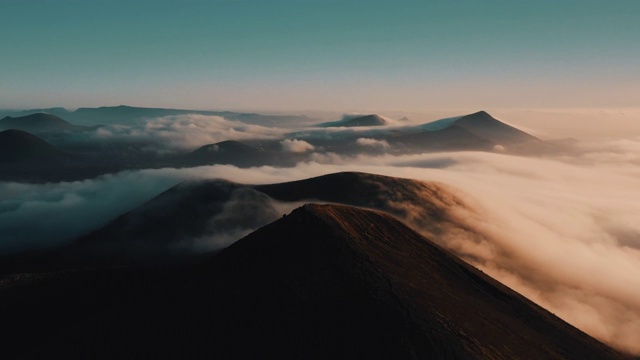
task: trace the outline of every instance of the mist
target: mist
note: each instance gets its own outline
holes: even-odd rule
[[[249,124],[234,120],[229,120],[219,116],[212,116],[196,114],[185,114],[181,115],[159,117],[142,120],[134,124],[125,125],[117,124],[102,126],[92,131],[88,132],[68,135],[63,138],[53,139],[60,146],[65,146],[83,144],[89,147],[93,147],[97,144],[105,143],[138,145],[144,151],[161,155],[169,153],[192,151],[201,146],[228,140],[280,139],[287,130],[278,128]]]
[[[132,172],[125,172],[82,181],[40,184],[31,184],[7,182],[0,182],[0,255],[25,250],[48,248],[66,243],[79,236],[102,226],[117,216],[139,205],[179,182],[184,176],[174,171],[143,170]]]

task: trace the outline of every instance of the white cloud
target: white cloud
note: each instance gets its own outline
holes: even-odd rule
[[[0,182],[0,252],[4,253],[23,249],[54,246],[72,240],[77,237],[104,225],[117,216],[139,205],[179,182],[183,175],[172,171],[154,170],[144,170],[102,176],[94,179],[72,182],[41,184],[24,184]]]
[[[114,141],[144,143],[153,143],[158,150],[192,150],[201,146],[227,140],[270,139],[277,139],[287,132],[283,129],[263,127],[264,126],[246,124],[238,121],[230,121],[218,116],[192,115],[167,116],[147,120],[141,124],[132,126],[116,125],[105,126],[96,130],[93,137]]]
[[[361,146],[374,147],[382,148],[385,149],[389,147],[389,143],[385,140],[378,140],[371,138],[358,138],[356,141],[357,144]]]
[[[291,139],[285,139],[280,142],[284,151],[292,153],[304,153],[315,150],[315,147],[313,145],[303,140]]]

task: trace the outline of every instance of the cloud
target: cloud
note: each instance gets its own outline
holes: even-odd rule
[[[285,152],[296,153],[303,153],[315,150],[315,147],[309,143],[303,140],[292,139],[285,139],[280,142],[282,148]]]
[[[179,151],[192,150],[201,146],[227,140],[272,139],[276,139],[286,132],[284,129],[270,128],[257,125],[246,124],[239,121],[231,121],[219,116],[209,116],[192,114],[190,115],[169,116],[150,119],[142,123],[130,126],[120,125],[110,125],[97,129],[87,141],[104,140],[115,142],[138,143],[147,144],[149,151]]]
[[[218,250],[229,245],[259,228],[272,222],[296,208],[304,204],[300,202],[287,203],[275,201],[264,194],[255,190],[247,188],[235,189],[231,194],[230,199],[225,202],[220,212],[211,217],[208,221],[207,227],[202,235],[194,239],[187,238],[183,243],[177,246],[187,247],[198,252],[214,250]]]
[[[357,144],[361,146],[372,147],[381,148],[385,149],[389,148],[389,143],[385,140],[378,140],[371,138],[358,138],[356,141]]]
[[[178,173],[155,170],[145,170],[136,172],[125,172],[113,175],[107,175],[94,179],[81,181],[50,184],[24,184],[0,182],[0,237],[0,253],[8,253],[21,250],[54,246],[71,240],[78,236],[100,227],[120,214],[133,208],[179,182],[181,178]]]

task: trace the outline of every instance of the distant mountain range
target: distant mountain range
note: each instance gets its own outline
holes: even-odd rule
[[[141,134],[143,128],[130,128],[133,135],[114,136],[106,129],[107,137],[98,136],[98,127],[77,126],[53,114],[37,113],[20,117],[6,117],[0,121],[0,129],[19,129],[41,136],[43,140],[58,148],[50,155],[55,157],[56,150],[75,155],[84,161],[64,164],[69,169],[58,169],[53,173],[37,167],[38,161],[30,161],[27,155],[46,152],[42,147],[28,149],[38,141],[23,142],[16,151],[25,156],[13,158],[25,160],[20,172],[9,169],[0,174],[0,180],[51,181],[76,180],[105,173],[135,168],[183,167],[223,164],[246,167],[267,165],[271,166],[290,167],[301,161],[310,161],[315,153],[347,156],[391,154],[396,155],[444,151],[497,151],[515,154],[540,154],[558,152],[573,145],[567,142],[546,142],[498,120],[483,111],[455,118],[444,119],[417,126],[390,126],[385,118],[375,114],[357,117],[349,117],[336,122],[324,123],[323,127],[307,128],[282,134],[280,138],[266,139],[227,140],[211,144],[204,144],[195,150],[175,153],[153,151],[163,147],[162,140]],[[121,106],[95,109],[83,108],[66,114],[91,114],[112,121],[134,122],[152,116],[193,113],[188,110],[152,109]],[[223,114],[235,119],[248,118],[252,121],[280,121],[283,117],[230,113]],[[304,141],[309,151],[295,152],[287,151],[281,143],[284,139]],[[300,118],[292,117],[291,121]]]
[[[0,114],[12,116],[23,116],[35,113],[47,113],[58,116],[80,125],[103,125],[114,124],[131,125],[146,119],[161,117],[194,114],[216,116],[221,116],[231,120],[236,120],[252,124],[259,124],[265,126],[273,126],[277,124],[310,124],[315,120],[303,115],[266,115],[254,113],[245,113],[225,111],[211,111],[180,109],[150,108],[121,105],[117,106],[92,108],[80,108],[74,111],[70,111],[59,107],[52,108],[14,111],[0,111]]]
[[[19,117],[12,117],[8,116],[0,120],[0,130],[16,129],[26,131],[35,134],[43,134],[55,132],[90,131],[96,128],[92,127],[74,125],[63,119],[55,115],[46,113],[35,113]]]
[[[237,359],[264,358],[293,359],[321,358],[342,359],[501,359],[524,358],[547,359],[623,359],[621,355],[442,249],[389,215],[353,207],[309,204],[254,232],[220,252],[187,266],[171,267],[126,267],[79,269],[58,272],[5,275],[0,290],[0,313],[4,326],[12,330],[4,335],[3,353],[8,357],[37,358],[214,358]]]

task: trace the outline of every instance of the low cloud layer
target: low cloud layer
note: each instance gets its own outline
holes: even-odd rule
[[[92,140],[104,140],[120,142],[143,143],[150,143],[148,151],[182,151],[193,150],[201,146],[227,140],[272,139],[279,138],[286,130],[247,124],[237,121],[231,121],[219,116],[209,116],[192,114],[190,115],[169,116],[151,119],[134,126],[112,125],[99,128],[92,135]]]
[[[183,175],[173,171],[144,170],[103,176],[95,179],[73,182],[50,184],[38,184],[0,183],[0,238],[0,254],[4,254],[27,249],[42,248],[59,245],[104,225],[117,216],[139,205],[179,182]]]

